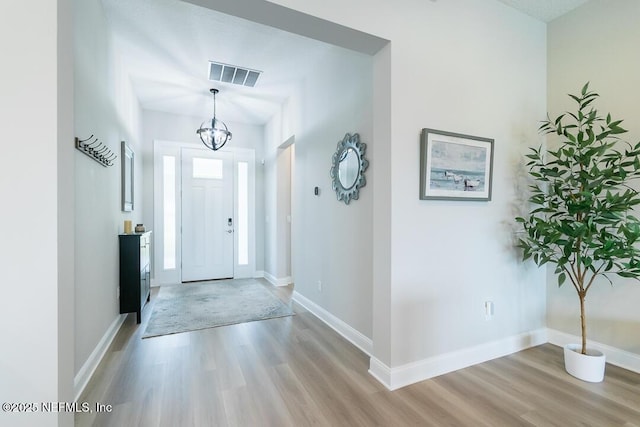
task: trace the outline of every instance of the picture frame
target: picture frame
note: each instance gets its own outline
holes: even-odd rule
[[[121,143],[121,177],[122,211],[127,212],[133,211],[134,207],[134,152],[130,146],[123,140]]]
[[[421,133],[420,152],[420,200],[449,200],[490,201],[492,196],[492,183],[494,139],[424,128]]]

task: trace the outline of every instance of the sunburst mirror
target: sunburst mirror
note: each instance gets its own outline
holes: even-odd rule
[[[336,191],[337,199],[347,204],[352,200],[358,200],[360,189],[366,185],[366,181],[364,173],[369,164],[368,160],[365,158],[366,144],[361,142],[358,132],[352,135],[347,133],[343,139],[337,144],[337,148],[332,158],[332,167],[330,173],[332,180],[332,188]]]

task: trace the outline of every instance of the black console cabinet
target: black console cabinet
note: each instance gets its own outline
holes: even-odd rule
[[[120,313],[128,313],[135,312],[137,316],[137,323],[141,323],[141,313],[144,306],[150,299],[150,259],[151,231],[143,233],[129,234],[119,234],[120,271]]]

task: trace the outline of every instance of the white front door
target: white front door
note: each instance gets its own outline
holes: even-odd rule
[[[181,199],[182,211],[182,282],[228,278],[232,278],[234,269],[234,222],[233,191],[233,154],[226,152],[216,152],[200,149],[182,148],[182,195]]]

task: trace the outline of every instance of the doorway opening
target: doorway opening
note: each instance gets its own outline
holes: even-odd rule
[[[276,163],[277,171],[277,233],[276,237],[277,251],[276,269],[277,285],[286,285],[294,283],[292,255],[293,253],[293,241],[292,237],[294,196],[293,187],[295,172],[295,137],[293,136],[278,147]]]
[[[154,140],[154,285],[163,285],[228,278],[254,278],[256,261],[255,239],[255,153],[253,149],[231,148],[214,152],[193,144]]]

